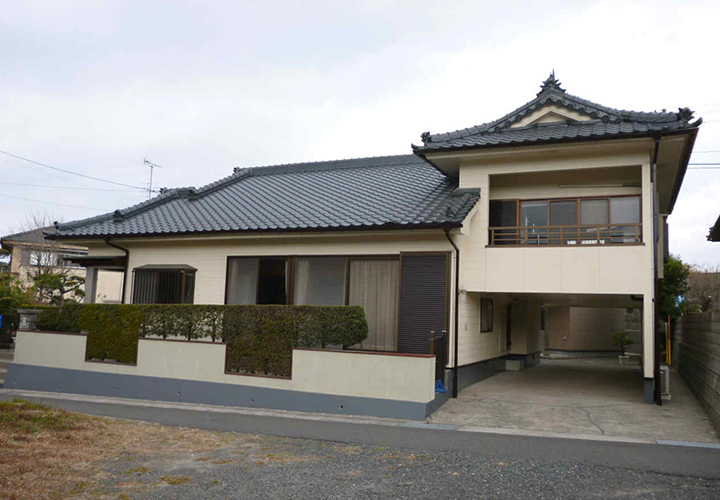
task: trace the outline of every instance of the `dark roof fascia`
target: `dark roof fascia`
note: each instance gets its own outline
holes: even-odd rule
[[[686,173],[699,128],[702,123],[702,119],[700,119],[693,129],[684,129],[685,132],[690,132],[684,146],[681,162],[674,178],[668,206],[668,213],[672,213],[676,201],[681,187],[682,182]],[[678,134],[665,134],[668,135],[680,135]]]
[[[439,223],[406,224],[398,223],[389,223],[381,225],[348,226],[330,227],[288,228],[264,228],[240,230],[208,231],[194,231],[159,233],[108,234],[100,235],[56,235],[56,239],[71,240],[83,240],[129,239],[155,237],[153,238],[161,238],[203,235],[237,235],[270,233],[268,234],[287,233],[309,233],[363,231],[381,231],[437,229],[441,230],[458,228],[463,226],[463,222],[443,222]]]
[[[720,242],[720,217],[719,215],[713,227],[710,228],[710,231],[707,237],[708,241],[715,242]]]
[[[659,135],[663,137],[668,136],[687,134],[688,132],[694,130],[697,134],[697,126],[670,131],[654,131],[631,133],[616,134],[591,137],[583,137],[554,139],[534,141],[526,141],[514,143],[507,143],[476,145],[460,146],[432,149],[424,149],[419,148],[414,151],[416,155],[440,154],[448,152],[456,152],[461,151],[524,147],[559,144],[596,142],[623,139],[655,138]]]

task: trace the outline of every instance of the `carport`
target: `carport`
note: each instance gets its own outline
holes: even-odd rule
[[[720,442],[705,412],[676,372],[671,372],[672,398],[661,406],[645,404],[640,389],[643,377],[640,366],[620,366],[616,357],[543,359],[541,363],[521,371],[505,371],[461,390],[458,399],[452,399],[429,418],[434,423],[475,427],[508,432],[517,431],[543,434],[626,438],[654,442],[657,438],[697,442]]]
[[[670,373],[672,399],[660,406],[647,404],[642,362],[653,364],[651,349],[649,359],[642,338],[643,296],[600,294],[507,294],[502,299],[508,306],[501,322],[504,328],[502,339],[509,347],[508,355],[481,362],[489,369],[461,368],[460,392],[457,399],[452,399],[431,416],[431,421],[445,424],[587,436],[610,436],[640,439],[675,439],[691,441],[718,441],[704,411],[676,372]],[[540,314],[533,307],[547,310],[592,308],[596,312],[585,319],[590,322],[573,344],[585,349],[548,351],[545,347],[549,341],[545,334],[552,331],[552,315],[539,322]],[[638,354],[630,365],[619,365],[618,353],[607,338],[626,327],[635,328],[636,343],[630,350]],[[606,320],[608,310],[627,314],[631,320],[626,325],[625,317],[604,329],[593,323]],[[471,373],[481,374],[473,381]],[[536,349],[542,350],[538,358]]]

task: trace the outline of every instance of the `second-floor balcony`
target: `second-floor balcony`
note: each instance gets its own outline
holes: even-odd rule
[[[598,196],[582,198],[568,198],[524,200],[491,200],[490,205],[490,222],[488,242],[490,246],[572,246],[641,244],[643,239],[641,219],[640,195],[624,195],[622,196]]]
[[[507,227],[490,227],[489,242],[490,246],[511,245],[602,245],[635,244],[642,243],[642,226],[638,222],[633,224],[557,226],[529,226]]]

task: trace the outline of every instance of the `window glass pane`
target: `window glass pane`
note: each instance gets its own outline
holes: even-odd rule
[[[230,258],[228,262],[226,285],[227,289],[227,304],[241,305],[244,304],[255,304],[257,295],[257,283],[259,259],[255,258]]]
[[[182,272],[178,271],[158,271],[159,281],[155,303],[162,304],[172,304],[181,303]]]
[[[351,259],[350,264],[350,275],[348,305],[359,305],[364,308],[369,328],[368,336],[364,342],[353,347],[363,349],[387,351],[397,351],[397,330],[399,283],[399,262],[396,258],[392,260],[380,259]]]
[[[149,304],[156,303],[157,292],[159,283],[159,273],[154,271],[137,271],[137,269],[134,274],[133,304]]]
[[[531,202],[521,202],[521,226],[529,227],[534,226],[548,226],[547,213],[547,201],[533,201]]]
[[[185,272],[185,287],[183,301],[184,304],[194,304],[194,295],[195,273],[193,272]]]
[[[577,225],[577,200],[572,200],[570,201],[554,201],[550,202],[550,225],[557,226],[572,226]]]
[[[287,282],[286,278],[287,270],[287,259],[283,258],[263,258],[259,260],[257,290],[257,304],[287,304]]]
[[[481,332],[489,332],[493,331],[493,300],[491,299],[481,298]]]
[[[630,197],[621,197],[611,198],[611,223],[616,224],[634,224],[640,222],[640,197],[634,196]]]
[[[521,226],[525,227],[548,226],[547,201],[534,201],[530,202],[521,202]],[[547,228],[542,228],[520,230],[521,244],[547,244]]]
[[[597,225],[608,224],[608,199],[590,199],[581,201],[581,225]]]
[[[295,269],[295,287],[294,304],[299,305],[344,305],[346,258],[342,257],[310,257],[310,258],[297,258]]]

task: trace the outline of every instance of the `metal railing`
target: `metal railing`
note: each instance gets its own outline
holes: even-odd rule
[[[542,246],[561,245],[565,246],[578,245],[604,245],[635,244],[642,243],[642,224],[633,223],[633,224],[578,225],[572,226],[537,226],[515,227],[499,227],[489,228],[489,245],[494,246],[518,246],[533,245]]]

